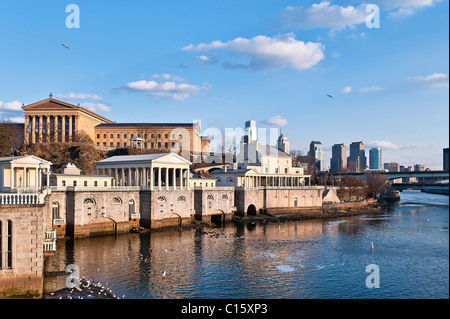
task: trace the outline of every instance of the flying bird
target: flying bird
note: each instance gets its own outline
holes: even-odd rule
[[[70,48],[65,45],[66,44],[61,44],[64,48],[68,49]]]
[[[328,97],[333,99],[333,96],[329,95],[328,93],[327,95]]]

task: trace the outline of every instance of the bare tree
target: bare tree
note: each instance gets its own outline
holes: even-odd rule
[[[340,195],[344,198],[345,198],[349,201],[350,201],[355,198],[359,198],[364,196],[366,193],[366,182],[353,176],[345,176],[340,182],[341,187],[339,191]]]
[[[366,174],[367,194],[367,196],[375,197],[389,190],[391,186],[390,182],[385,175],[377,173],[369,173],[371,174]]]
[[[87,144],[94,144],[93,140],[91,138],[84,130],[81,130],[77,132],[74,137],[74,142],[78,143]]]
[[[24,129],[22,125],[13,122],[9,120],[0,120],[0,155],[11,154],[18,150],[22,147],[24,140]]]

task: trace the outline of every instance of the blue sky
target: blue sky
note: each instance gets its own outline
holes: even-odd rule
[[[245,120],[254,119],[260,128],[280,128],[291,141],[291,148],[306,152],[312,139],[321,141],[325,150],[325,166],[329,166],[330,151],[333,144],[344,142],[348,146],[353,141],[364,141],[367,149],[377,146],[383,147],[383,162],[396,161],[405,166],[420,163],[434,169],[442,169],[442,149],[449,145],[449,0],[428,0],[318,1],[241,1],[228,0],[154,1],[8,1],[0,0],[0,118],[19,119],[24,116],[19,106],[45,99],[51,91],[54,97],[75,104],[79,103],[116,122],[183,122],[202,121],[202,129],[215,128],[219,129],[243,127]],[[366,4],[377,4],[380,10],[380,28],[367,28]],[[79,7],[80,28],[67,28],[66,19],[72,12],[66,12],[66,6],[72,3]]]

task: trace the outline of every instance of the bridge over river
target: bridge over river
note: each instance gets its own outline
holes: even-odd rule
[[[347,176],[352,176],[358,178],[366,178],[367,175],[372,174],[379,174],[384,175],[390,180],[395,180],[401,178],[427,178],[431,177],[440,178],[449,178],[449,171],[413,171],[409,172],[352,172],[340,173],[329,176],[333,179],[341,179]],[[405,190],[420,190],[424,192],[439,194],[449,195],[449,186],[448,182],[446,183],[393,183],[393,188],[400,191]]]

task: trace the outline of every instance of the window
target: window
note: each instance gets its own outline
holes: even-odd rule
[[[120,139],[120,134],[117,134],[117,139]]]
[[[84,181],[84,187],[87,187],[88,186],[88,182],[86,181]]]
[[[117,142],[116,145],[117,148],[120,148],[120,142]]]
[[[100,134],[97,134],[97,139],[100,139]]]
[[[171,145],[172,148],[175,148],[175,142],[172,142]]]
[[[222,200],[228,200],[228,196],[225,194],[223,195],[222,196]]]
[[[64,179],[62,182],[62,186],[65,187],[66,186],[66,182]]]
[[[106,147],[106,142],[103,142],[103,147]]]
[[[73,181],[73,187],[76,187],[77,185],[77,181]]]
[[[285,172],[287,175],[288,171],[288,168],[285,168]]]
[[[98,182],[96,181],[94,181],[94,186],[97,187],[98,186]]]
[[[168,139],[168,134],[165,134],[165,139]]]
[[[60,214],[59,203],[57,202],[53,202],[52,205],[52,219],[60,219]]]
[[[215,198],[211,195],[208,195],[207,198],[208,201],[213,201],[214,199]]]
[[[165,149],[168,149],[168,142],[165,142],[164,146],[165,144]]]
[[[227,182],[233,182],[234,181],[232,177],[229,177],[227,180]]]
[[[124,148],[128,147],[127,146],[127,142],[124,142],[123,145]]]
[[[97,142],[97,146],[100,146],[100,142]]]
[[[103,134],[103,138],[106,139],[106,134]]]
[[[108,182],[106,180],[104,183],[104,187],[107,187],[108,186]]]
[[[129,212],[130,216],[131,214],[135,214],[135,203],[133,199],[130,199],[129,202]]]
[[[172,134],[171,137],[173,139],[175,139],[175,134]]]
[[[127,134],[124,134],[124,139],[128,138],[127,137]]]
[[[216,180],[217,182],[221,182],[222,181],[220,177],[219,176]]]
[[[113,142],[110,142],[110,147],[113,147]]]
[[[132,139],[134,136],[134,134],[129,135],[131,136]]]
[[[154,136],[156,135],[152,134],[151,135],[151,139],[154,139]]]
[[[158,149],[162,148],[161,147],[161,142],[158,142]]]
[[[12,235],[13,230],[12,226],[12,222],[13,221],[9,220],[7,222],[7,229],[6,236],[7,240],[6,251],[6,265],[7,269],[12,269],[12,239],[13,233]]]
[[[161,139],[161,134],[156,135],[158,136],[158,139]]]
[[[182,139],[182,134],[179,134],[179,139]]]
[[[178,196],[177,202],[186,202],[186,200],[184,196],[180,196],[179,198]]]
[[[110,134],[110,138],[113,139],[113,134]]]
[[[92,198],[86,198],[83,203],[85,204],[83,205],[94,205],[96,204],[94,199]]]
[[[155,148],[154,147],[154,142],[151,142],[151,149]]]
[[[116,197],[114,198],[113,198],[111,203],[114,204],[122,204],[122,200],[120,198]]]
[[[157,201],[160,203],[166,203],[167,201],[165,197],[161,196],[162,197],[159,197]]]

